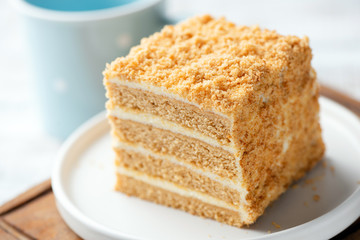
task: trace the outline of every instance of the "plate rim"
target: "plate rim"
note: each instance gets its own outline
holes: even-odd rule
[[[67,156],[81,139],[84,138],[95,129],[99,128],[107,122],[105,110],[91,118],[78,128],[64,143],[61,147],[56,157],[51,177],[51,183],[57,206],[61,216],[72,230],[77,233],[79,229],[76,229],[75,222],[83,224],[83,228],[88,228],[95,234],[101,234],[101,237],[110,237],[114,239],[139,239],[134,236],[112,229],[103,225],[88,217],[77,208],[66,193],[62,185],[61,171]],[[300,239],[307,236],[312,233],[324,233],[324,230],[328,230],[322,235],[323,239],[334,236],[353,223],[360,215],[360,200],[360,186],[340,204],[326,213],[312,220],[290,228],[263,236],[252,237],[244,239],[279,239],[291,235],[291,239]],[[328,98],[320,96],[320,108],[324,108],[328,111],[332,112],[336,112],[336,116],[343,121],[350,122],[352,126],[355,126],[356,131],[360,133],[360,119],[351,111],[342,105]],[[97,139],[93,136],[91,142]],[[307,233],[303,234],[304,228]],[[346,128],[350,128],[347,124]],[[341,220],[340,225],[338,219]],[[74,219],[67,219],[72,217]]]

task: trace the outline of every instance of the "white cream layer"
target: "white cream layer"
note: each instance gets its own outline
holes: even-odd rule
[[[123,168],[118,168],[117,171],[120,174],[128,176],[146,183],[163,189],[186,197],[190,197],[198,199],[203,202],[208,203],[212,205],[221,207],[229,209],[234,211],[238,211],[240,214],[245,213],[242,207],[237,207],[226,202],[215,198],[208,195],[204,194],[185,188],[181,188],[172,183],[162,180],[157,179],[141,173],[127,169]]]
[[[119,85],[126,86],[132,88],[151,92],[158,95],[163,96],[170,98],[176,99],[177,100],[197,107],[201,109],[202,107],[199,105],[195,103],[189,101],[175,94],[167,92],[168,91],[164,88],[153,86],[146,83],[139,83],[127,81],[126,79],[115,78],[107,80],[110,82]],[[229,116],[217,111],[213,109],[210,111],[215,114],[219,115],[232,121],[233,120]]]
[[[174,132],[180,134],[184,135],[191,138],[195,138],[208,144],[215,147],[221,148],[227,151],[232,154],[237,155],[239,154],[236,149],[233,145],[227,146],[223,145],[216,140],[212,138],[193,130],[186,128],[167,120],[165,120],[158,116],[152,114],[127,111],[121,108],[117,107],[111,110],[108,110],[108,114],[115,117],[126,120],[130,120],[144,124],[152,125],[154,127]]]
[[[189,171],[194,172],[205,177],[207,177],[212,180],[217,182],[225,186],[233,189],[239,192],[239,198],[240,196],[242,202],[246,202],[245,198],[247,193],[248,193],[246,189],[244,189],[241,185],[241,181],[237,182],[234,182],[229,179],[223,178],[217,175],[210,172],[199,169],[191,165],[181,161],[172,156],[166,155],[159,155],[155,153],[140,146],[134,146],[114,139],[113,143],[113,147],[115,148],[122,149],[135,152],[138,152],[146,156],[151,156],[155,158],[170,162],[174,164],[182,166],[187,168]]]

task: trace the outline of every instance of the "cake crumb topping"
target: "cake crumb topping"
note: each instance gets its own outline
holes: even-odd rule
[[[313,196],[313,200],[317,202],[320,200],[320,196],[316,194]]]
[[[202,107],[214,109],[226,113],[232,111],[243,102],[245,95],[257,91],[260,95],[267,90],[269,86],[283,84],[285,74],[294,59],[298,59],[299,63],[304,65],[304,72],[309,71],[310,67],[311,55],[307,37],[301,38],[294,36],[284,36],[269,30],[263,30],[256,26],[238,26],[224,18],[215,19],[209,15],[205,15],[192,18],[174,26],[165,26],[162,31],[142,40],[140,45],[132,48],[128,56],[118,58],[110,64],[104,72],[105,79],[120,78],[129,81],[140,82],[159,87],[170,93],[174,93],[190,101],[198,104]]]

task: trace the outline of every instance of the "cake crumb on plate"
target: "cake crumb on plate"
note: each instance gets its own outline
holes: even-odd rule
[[[275,228],[280,229],[282,227],[280,225],[275,222],[272,222],[272,224]]]
[[[313,196],[313,200],[317,202],[320,200],[320,196],[316,194]]]

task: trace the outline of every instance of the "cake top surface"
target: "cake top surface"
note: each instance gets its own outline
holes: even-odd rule
[[[311,53],[306,36],[302,39],[295,36],[283,36],[273,31],[261,29],[257,26],[237,26],[223,18],[215,19],[208,15],[191,18],[177,25],[164,27],[162,31],[142,40],[140,45],[133,47],[127,56],[118,58],[108,65],[104,73],[105,79],[119,78],[134,82],[143,83],[161,88],[168,92],[175,94],[190,101],[198,104],[202,107],[225,113],[231,113],[238,106],[242,104],[246,96],[267,92],[271,86],[282,81],[282,73],[289,70],[289,64],[294,58],[311,60]],[[305,59],[302,55],[309,55]]]

